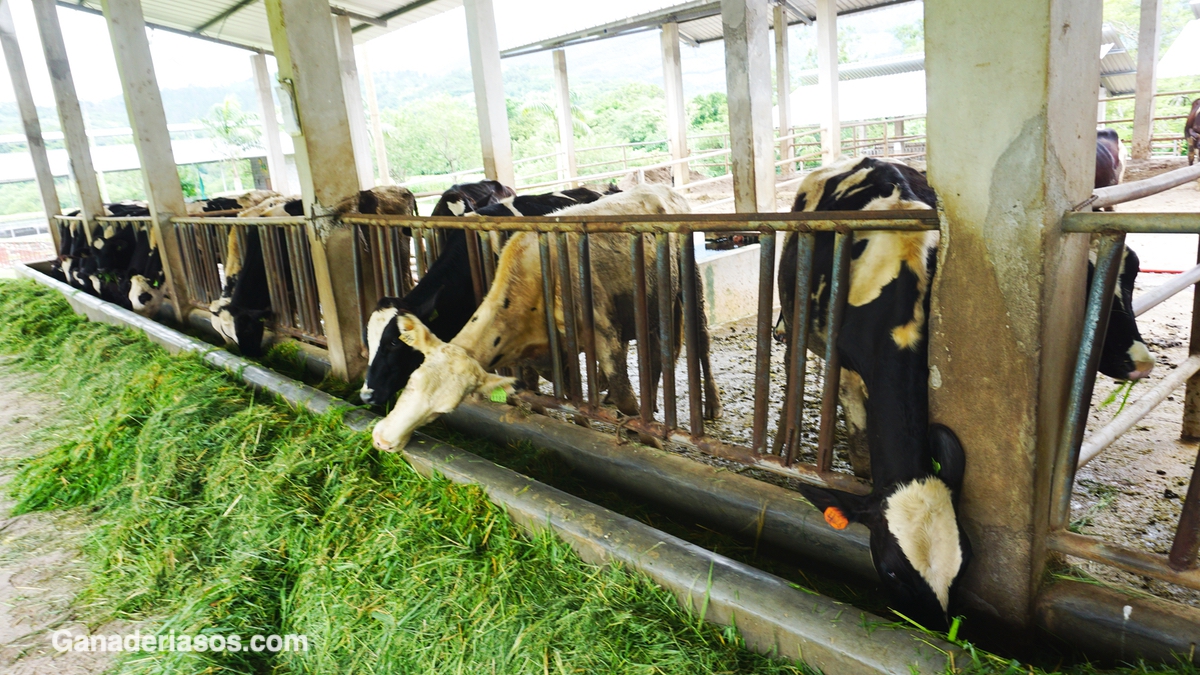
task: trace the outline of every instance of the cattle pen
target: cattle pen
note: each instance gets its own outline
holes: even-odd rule
[[[498,256],[508,237],[526,232],[538,242],[538,279],[550,358],[541,389],[513,394],[506,402],[467,403],[445,418],[450,428],[502,444],[522,441],[554,454],[579,474],[721,531],[877,583],[865,526],[835,529],[793,489],[802,483],[866,495],[873,485],[842,460],[847,447],[838,338],[849,298],[856,232],[937,232],[939,239],[927,332],[929,420],[954,429],[967,453],[958,517],[974,552],[959,592],[969,635],[1002,634],[1024,643],[1046,631],[1099,661],[1199,661],[1200,606],[1146,595],[1136,588],[1070,576],[1079,559],[1200,593],[1200,457],[1195,458],[1166,552],[1140,549],[1072,526],[1077,471],[1184,386],[1182,434],[1190,444],[1200,438],[1200,248],[1195,267],[1133,299],[1139,315],[1179,293],[1195,288],[1186,360],[1090,436],[1097,366],[1122,267],[1127,234],[1200,234],[1200,213],[1124,213],[1120,205],[1200,179],[1200,167],[1181,168],[1144,180],[1093,190],[1092,175],[1101,32],[1100,7],[1060,0],[1019,0],[1009,3],[925,2],[928,115],[924,167],[939,199],[936,210],[777,212],[776,188],[800,181],[807,167],[793,152],[809,131],[794,132],[783,105],[773,134],[768,34],[772,22],[835,26],[837,15],[890,3],[816,0],[814,16],[790,2],[692,2],[641,21],[664,29],[664,58],[678,66],[679,24],[717,18],[726,44],[731,148],[698,159],[729,155],[735,212],[624,216],[460,217],[334,213],[332,205],[372,185],[343,95],[343,64],[352,21],[323,0],[266,0],[258,53],[272,49],[300,166],[303,217],[244,218],[188,215],[174,178],[170,141],[145,37],[146,17],[140,0],[108,0],[104,5],[126,91],[151,91],[128,109],[149,193],[150,217],[108,217],[85,185],[79,216],[47,212],[55,225],[118,226],[154,234],[161,246],[169,301],[152,321],[51,280],[49,263],[30,263],[20,273],[61,292],[88,318],[140,329],[172,351],[193,351],[255,386],[317,411],[346,410],[346,424],[366,430],[378,416],[177,331],[212,332],[212,304],[222,298],[232,245],[253,232],[262,243],[274,341],[295,343],[313,368],[349,384],[366,371],[370,314],[381,298],[405,296],[436,262],[449,229],[465,233],[474,301],[481,303],[496,278]],[[952,670],[959,647],[949,641],[869,628],[879,618],[868,613],[848,637],[833,628],[843,607],[818,595],[810,617],[798,609],[804,596],[776,577],[731,561],[419,434],[402,450],[419,470],[479,484],[531,531],[548,527],[592,561],[619,561],[649,575],[690,606],[712,603],[707,620],[736,625],[751,646],[833,672]],[[708,235],[746,235],[757,243],[738,251],[740,299],[753,326],[743,439],[731,437],[709,419],[717,403],[705,388],[701,333],[723,280],[703,249]],[[591,259],[594,236],[627,236],[637,350],[630,356],[640,413],[625,416],[606,403],[593,315],[600,285]],[[465,0],[487,178],[515,185],[504,117],[492,0]],[[775,339],[782,290],[798,298],[830,293],[823,317],[809,316],[809,302],[794,302],[790,326],[824,325],[824,344],[814,345],[807,330],[792,330],[781,347]],[[834,237],[829,289],[812,287],[816,235]],[[86,153],[72,127],[70,69],[56,83],[69,151]],[[830,163],[843,150],[835,107],[816,134]],[[670,145],[673,186],[687,184],[687,136]],[[1152,136],[1141,108],[1135,121],[1135,153],[1149,154]],[[583,184],[582,176],[565,173],[531,188]],[[785,235],[796,235],[797,260],[780,262]],[[548,46],[557,49],[596,37],[578,33]],[[680,279],[680,306],[672,305],[671,277]],[[988,119],[992,129],[981,138],[973,119]],[[785,264],[795,287],[777,288]],[[41,22],[49,60],[53,27]]]

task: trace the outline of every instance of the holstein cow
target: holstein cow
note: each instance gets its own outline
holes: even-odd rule
[[[1094,183],[1095,188],[1109,187],[1121,183],[1124,176],[1126,157],[1124,147],[1115,131],[1107,128],[1097,130],[1096,159]],[[1114,207],[1108,206],[1103,209],[1111,212]]]
[[[463,230],[446,230],[443,252],[413,289],[403,298],[384,297],[379,301],[368,322],[367,338],[369,363],[360,398],[366,403],[384,404],[407,384],[410,376],[424,361],[423,354],[401,341],[398,318],[407,313],[422,321],[435,336],[443,340],[450,340],[466,325],[476,307],[465,237]],[[500,203],[481,207],[475,212],[475,202],[466,201],[461,191],[447,191],[438,206],[448,205],[446,211],[453,214],[458,206],[471,207],[463,211],[491,217],[526,216],[544,216],[576,204],[591,203],[601,198],[599,193],[582,188],[563,193],[512,197]]]
[[[133,311],[148,317],[156,315],[163,302],[165,294],[165,276],[156,238],[152,229],[139,229],[136,235],[136,242],[129,268],[129,279],[121,285],[123,292],[127,295],[129,304]]]
[[[503,250],[492,287],[465,327],[450,343],[443,343],[411,314],[401,315],[396,327],[401,341],[423,352],[426,361],[414,372],[392,411],[373,430],[374,445],[384,451],[403,449],[416,428],[454,409],[469,393],[501,387],[511,391],[513,380],[487,374],[488,369],[526,364],[544,367],[549,354],[537,233],[523,232],[513,235]],[[623,413],[633,415],[639,411],[628,376],[626,357],[627,342],[636,339],[631,262],[631,234],[597,234],[590,237],[594,287],[594,316],[598,366],[608,381],[609,393]],[[642,185],[633,190],[560,211],[561,216],[686,213],[690,210],[686,199],[666,186]],[[647,251],[647,291],[649,307],[657,304],[655,252]],[[719,415],[718,394],[707,367],[705,380],[709,418]],[[651,355],[657,354],[657,312],[650,312]],[[678,298],[678,266],[672,263],[672,293]],[[652,358],[652,381],[656,386],[661,364]],[[562,313],[556,313],[556,328],[560,333],[564,330]],[[573,287],[577,279],[559,280]],[[681,306],[676,302],[676,315],[681,314]],[[571,293],[570,286],[559,290]]]
[[[1192,102],[1191,108],[1186,120],[1184,131],[1187,147],[1188,161],[1189,165],[1193,165],[1200,147],[1200,97]]]
[[[443,193],[430,215],[435,216],[460,216],[466,213],[498,202],[515,196],[513,189],[493,180],[486,180],[472,183],[455,184]]]
[[[799,486],[801,493],[825,514],[825,521],[838,530],[855,521],[868,526],[873,563],[897,610],[931,628],[945,628],[953,590],[970,557],[970,544],[957,523],[955,509],[964,467],[963,451],[951,430],[928,423],[926,324],[929,308],[929,286],[935,268],[938,232],[855,232],[847,304],[837,346],[845,380],[860,381],[867,394],[862,402],[874,489],[866,496],[811,486]],[[818,169],[806,176],[799,187],[792,211],[929,209],[933,206],[932,192],[908,179],[921,174],[903,165],[866,158],[843,161]],[[833,257],[834,233],[817,233],[814,252],[813,301],[810,346],[822,343],[824,313],[819,308],[828,304]],[[784,242],[779,283],[785,338],[791,330],[797,235],[789,233]]]

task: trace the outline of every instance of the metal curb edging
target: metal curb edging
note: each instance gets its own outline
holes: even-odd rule
[[[736,627],[748,646],[758,651],[804,662],[831,675],[846,673],[947,673],[959,651],[956,646],[910,630],[894,628],[892,623],[872,614],[812,592],[800,591],[784,580],[689,543],[422,434],[415,434],[403,454],[423,475],[438,473],[455,482],[477,484],[525,530],[534,532],[551,529],[584,559],[594,563],[621,562],[672,591],[683,605],[712,622]],[[188,351],[201,353],[205,363],[236,375],[255,389],[273,393],[298,406],[319,414],[338,409],[348,409],[343,419],[354,430],[368,430],[378,416],[124,309],[77,290],[28,267],[20,267],[19,274],[62,293],[76,311],[95,321],[143,330],[151,340],[173,353]]]

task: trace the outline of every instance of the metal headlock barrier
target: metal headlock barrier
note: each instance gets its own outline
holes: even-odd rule
[[[1187,384],[1182,434],[1188,438],[1200,437],[1200,338],[1200,291],[1194,297],[1188,359],[1174,365],[1171,373],[1145,395],[1125,408],[1110,423],[1084,439],[1101,349],[1128,233],[1200,234],[1200,213],[1151,213],[1077,212],[1067,214],[1063,222],[1064,232],[1093,234],[1098,241],[1095,271],[1088,293],[1081,344],[1073,374],[1066,424],[1055,460],[1049,541],[1050,550],[1194,589],[1200,589],[1200,569],[1197,565],[1200,546],[1200,455],[1196,461],[1169,554],[1163,555],[1139,550],[1068,530],[1076,472],[1150,412],[1180,386]],[[1096,191],[1097,197],[1084,204],[1088,206],[1118,203],[1150,194],[1146,184],[1154,182],[1155,192],[1200,177],[1200,167],[1172,171],[1159,177]],[[1200,250],[1196,267],[1135,299],[1134,312],[1139,315],[1200,280]]]
[[[832,469],[840,369],[834,345],[848,291],[852,232],[868,230],[924,231],[938,229],[937,216],[931,211],[852,212],[639,216],[483,218],[380,216],[347,215],[342,221],[357,228],[356,242],[378,241],[408,227],[418,243],[441,229],[465,229],[477,302],[482,300],[494,278],[498,239],[520,232],[537,233],[552,372],[553,395],[519,394],[530,404],[634,431],[644,438],[673,442],[721,458],[814,483],[861,493],[869,492],[869,483]],[[760,251],[754,393],[753,438],[749,447],[729,443],[708,434],[704,419],[705,403],[699,352],[701,290],[697,285],[694,233],[746,233],[759,235]],[[814,462],[800,461],[807,330],[794,330],[787,348],[792,356],[785,384],[787,417],[777,453],[767,437],[777,235],[790,232],[799,233],[796,298],[809,298],[816,232],[835,233],[835,258],[828,321],[832,333],[826,341],[818,446]],[[629,236],[636,324],[640,416],[627,418],[601,405],[595,334],[591,237],[616,234]],[[687,417],[681,417],[675,383],[674,318],[671,265],[678,259],[687,383]],[[662,378],[662,405],[656,416],[650,328],[652,312],[656,313]],[[647,247],[653,246],[658,306],[648,306]],[[808,302],[795,302],[794,326],[808,326]],[[360,297],[360,305],[373,307],[378,297]],[[556,314],[563,317],[561,334],[557,329]],[[380,265],[382,258],[373,255],[372,266]],[[418,254],[417,276],[424,274]],[[583,366],[576,355],[584,353]]]
[[[231,229],[236,230],[241,250],[246,251],[246,228],[258,228],[272,309],[267,325],[274,332],[323,347],[327,346],[305,217],[249,218],[225,217],[178,217],[171,220],[183,255],[183,270],[194,307],[207,311],[210,304],[221,297],[229,233]]]

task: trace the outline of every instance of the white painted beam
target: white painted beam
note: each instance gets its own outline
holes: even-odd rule
[[[1134,120],[1132,143],[1132,156],[1136,159],[1148,159],[1151,154],[1151,140],[1153,133],[1153,123],[1156,87],[1156,67],[1161,37],[1162,0],[1141,0],[1138,45],[1138,56],[1135,95]]]
[[[95,218],[104,214],[103,203],[90,151],[82,112],[74,84],[58,17],[55,0],[33,0],[32,4],[50,77],[67,152],[70,173],[75,182],[81,205],[81,215],[91,224]]]
[[[183,324],[190,309],[190,295],[183,269],[183,256],[170,218],[187,214],[160,92],[156,78],[140,0],[103,0],[102,7],[107,23],[135,144],[137,150],[152,219],[152,225],[163,258],[167,289],[178,320]]]
[[[343,89],[356,167],[361,189],[368,189],[375,185],[374,171],[371,165],[371,154],[362,97],[354,48],[352,29],[349,16],[334,14],[333,20],[337,42]]]
[[[734,195],[736,212],[776,212],[774,153],[771,112],[771,70],[768,28],[768,4],[760,0],[722,0],[721,6],[726,52],[726,72]]]
[[[577,162],[575,152],[572,110],[565,54],[565,50],[557,49],[552,52],[560,147],[565,159],[566,178],[575,178],[578,174]]]
[[[667,133],[669,149],[672,159],[680,160],[688,156],[687,134],[688,126],[685,99],[683,90],[680,43],[681,39],[677,23],[671,22],[662,25],[661,38],[662,56],[667,109]],[[688,183],[690,173],[688,165],[678,165],[673,168],[674,183],[677,187]]]
[[[266,55],[262,53],[255,53],[250,56],[256,92],[260,107],[263,126],[264,145],[267,151],[267,158],[271,189],[285,195],[291,194],[286,164],[279,133],[279,127],[269,74],[267,66]]]
[[[374,148],[379,185],[389,185],[393,184],[390,172],[380,114],[369,56],[369,49],[364,45],[361,51],[364,80],[366,88],[366,95],[370,117],[372,139]]]
[[[10,0],[0,0],[0,41],[24,129],[27,145],[33,164],[40,195],[56,249],[60,250],[59,232],[54,222],[54,216],[61,214],[60,205],[35,104],[33,98],[18,41],[10,8]]]
[[[500,62],[500,55],[492,0],[464,0],[468,39],[484,168],[487,178],[499,181],[503,184],[515,187],[515,176]]]
[[[790,135],[790,98],[791,84],[789,64],[789,31],[787,21],[787,12],[783,3],[773,6],[773,19],[775,47],[776,83],[776,106],[778,114],[778,135],[782,137]],[[794,139],[779,142],[780,160],[793,157]],[[782,165],[782,174],[785,178],[793,175],[794,169],[792,163]]]
[[[817,14],[816,26],[817,34],[818,78],[818,104],[820,108],[820,123],[822,130],[822,155],[823,163],[827,164],[841,157],[841,130],[839,110],[838,83],[838,51],[836,0],[816,0]]]
[[[333,24],[329,19],[330,8],[327,0],[265,0],[280,85],[293,102],[295,110],[284,110],[285,117],[294,114],[298,127],[293,134],[296,161],[299,172],[313,266],[333,373],[344,381],[361,374],[365,368],[362,326],[355,273],[352,229],[333,220],[332,209],[342,200],[356,194],[360,186],[354,155]],[[362,269],[363,278],[369,278],[373,271]]]

